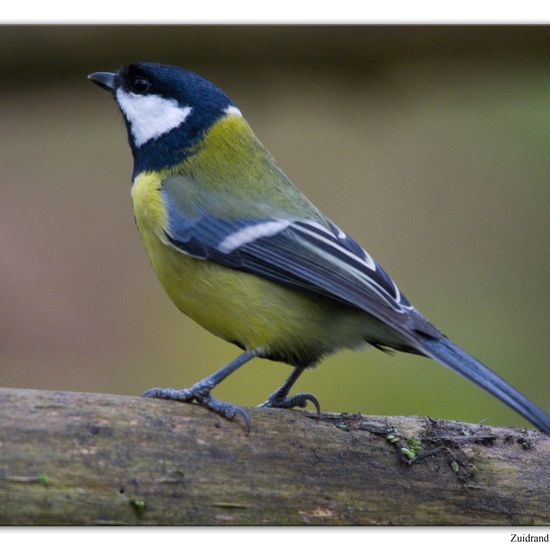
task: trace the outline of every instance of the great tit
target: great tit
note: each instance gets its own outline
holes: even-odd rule
[[[144,393],[146,397],[195,402],[230,420],[240,415],[249,429],[250,417],[243,408],[215,399],[210,392],[225,378],[255,356],[287,363],[295,367],[288,379],[261,406],[282,408],[305,407],[309,401],[320,411],[318,400],[310,393],[290,394],[290,390],[304,369],[342,348],[357,348],[366,343],[383,350],[397,350],[433,358],[492,393],[546,433],[550,435],[550,416],[483,364],[457,346],[413,307],[391,278],[360,245],[324,215],[291,182],[253,132],[232,100],[214,84],[193,72],[172,66],[146,62],[132,63],[115,72],[94,72],[89,79],[112,94],[125,120],[134,161],[131,193],[136,224],[158,279],[177,307],[207,330],[245,350],[236,359],[188,389],[154,388]]]

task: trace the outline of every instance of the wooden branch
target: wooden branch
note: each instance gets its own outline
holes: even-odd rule
[[[498,428],[420,418],[325,414],[320,420],[307,412],[275,410],[251,410],[253,429],[247,436],[241,424],[227,422],[198,406],[123,396],[7,389],[0,389],[0,524],[37,525],[65,524],[246,525],[294,525],[313,524],[408,525],[451,524],[513,525],[550,524],[550,438],[534,431]]]

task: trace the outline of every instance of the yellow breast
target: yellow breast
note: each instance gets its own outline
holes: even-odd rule
[[[273,285],[254,276],[232,270],[208,261],[193,258],[172,247],[163,234],[167,218],[167,209],[161,193],[161,174],[143,173],[136,177],[131,193],[136,223],[151,262],[160,282],[176,306],[184,313],[213,333],[227,340],[239,342],[246,347],[255,347],[261,344],[265,345],[271,332],[266,319],[269,313],[267,304],[258,303],[266,293],[257,286]],[[244,317],[236,313],[247,303],[250,305],[250,316]]]
[[[317,299],[251,274],[227,268],[210,261],[192,258],[173,247],[164,236],[164,229],[167,218],[167,209],[162,196],[160,174],[144,173],[136,177],[131,194],[137,226],[154,269],[160,282],[173,302],[181,311],[214,334],[248,349],[261,348],[272,355],[289,357],[288,362],[301,361],[303,357],[314,359],[330,350],[348,345],[356,345],[362,338],[362,313],[337,304]]]
[[[166,207],[161,195],[161,175],[157,173],[146,172],[137,176],[132,187],[131,194],[136,222],[139,230],[143,237],[142,231],[146,229],[150,231],[162,231],[167,218]]]

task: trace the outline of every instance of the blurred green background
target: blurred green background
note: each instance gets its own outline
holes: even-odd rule
[[[239,350],[209,334],[177,311],[157,282],[133,224],[129,195],[132,162],[123,123],[111,98],[86,80],[88,72],[114,69],[133,60],[150,60],[180,65],[205,75],[229,93],[288,175],[342,228],[352,234],[392,275],[410,300],[450,337],[491,366],[540,405],[550,411],[550,290],[550,27],[508,27],[70,26],[1,26],[2,76],[0,80],[1,168],[0,233],[0,385],[5,386],[136,394],[151,386],[187,387],[234,357]],[[296,389],[316,393],[324,410],[396,415],[411,414],[523,426],[528,423],[497,400],[438,365],[422,358],[369,351],[339,353],[303,375]],[[217,388],[216,396],[247,406],[261,402],[289,375],[289,366],[256,359]]]

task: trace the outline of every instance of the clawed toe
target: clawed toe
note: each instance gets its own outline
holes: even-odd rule
[[[283,408],[288,409],[296,407],[302,408],[306,408],[308,403],[312,403],[315,408],[318,416],[322,415],[321,414],[320,404],[318,400],[313,394],[307,393],[300,393],[293,396],[280,397],[276,395],[271,396],[268,400],[258,406],[264,408]]]
[[[221,401],[213,397],[209,393],[205,396],[201,396],[196,399],[198,404],[214,412],[220,416],[228,420],[233,421],[235,420],[237,416],[240,416],[244,422],[246,433],[249,434],[251,427],[251,422],[250,415],[242,408],[227,402]]]
[[[243,419],[247,435],[250,431],[251,427],[251,420],[249,414],[242,408],[212,397],[208,388],[198,384],[188,389],[177,390],[172,388],[151,388],[143,393],[143,397],[188,402],[194,401],[199,405],[208,409],[222,417],[233,422],[238,415]]]
[[[250,416],[245,410],[240,407],[218,400],[211,396],[211,391],[228,376],[250,360],[261,353],[261,349],[253,349],[246,351],[229,363],[214,373],[196,383],[190,388],[179,390],[171,388],[152,388],[144,392],[143,396],[147,398],[152,398],[190,402],[194,401],[198,404],[214,412],[225,419],[231,420],[235,420],[237,416],[240,416],[244,422],[247,434],[250,430],[251,424]]]
[[[152,398],[178,401],[189,402],[196,398],[197,396],[193,394],[192,390],[186,389],[181,390],[177,390],[173,388],[157,388],[152,388],[144,392],[142,396],[146,398]]]

